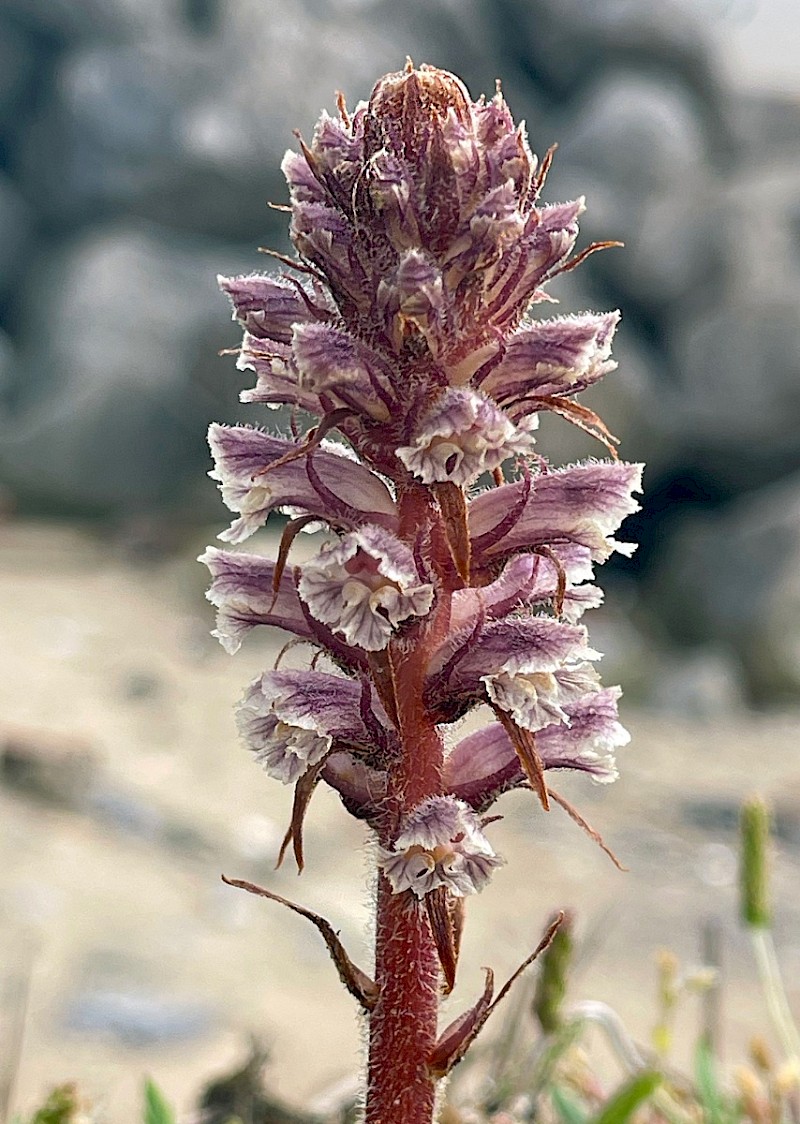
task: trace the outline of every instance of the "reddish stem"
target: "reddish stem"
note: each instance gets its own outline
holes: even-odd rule
[[[370,1017],[370,1041],[365,1124],[432,1124],[435,1104],[435,1080],[428,1067],[436,1036],[439,995],[439,964],[425,910],[410,893],[395,895],[382,875],[378,891],[376,947],[376,981],[380,989],[380,998]]]
[[[440,964],[425,908],[411,891],[395,895],[386,879],[380,875],[377,900],[375,978],[379,988],[379,1000],[370,1015],[370,1034],[365,1124],[432,1124],[434,1111],[436,1081],[427,1065],[436,1040],[440,981]],[[420,627],[414,640],[409,637],[391,646],[389,655],[402,748],[400,759],[390,772],[381,843],[390,845],[405,814],[424,800],[440,793],[443,752],[442,738],[424,706],[422,690],[427,662],[425,639],[434,623],[430,621]],[[429,492],[416,488],[400,497],[401,521],[417,537],[420,527],[434,518]]]

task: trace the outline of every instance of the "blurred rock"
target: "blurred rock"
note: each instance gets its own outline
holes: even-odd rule
[[[242,0],[220,7],[213,49],[172,22],[160,35],[150,34],[138,42],[90,44],[66,53],[57,72],[54,96],[44,102],[19,155],[23,172],[36,191],[38,204],[53,223],[75,225],[99,214],[130,213],[170,227],[220,237],[275,242],[283,238],[286,222],[267,209],[266,200],[284,201],[287,192],[279,164],[296,128],[311,129],[323,105],[334,109],[336,91],[342,88],[352,103],[367,95],[381,70],[401,68],[406,50],[429,49],[422,26],[403,19],[402,10],[383,4],[387,22],[374,18],[365,25],[350,4],[341,12],[278,5],[266,20],[259,0]],[[405,46],[399,55],[396,43],[399,36]]]
[[[704,134],[688,93],[670,78],[656,77],[630,70],[602,76],[570,108],[560,131],[561,144],[548,187],[550,197],[561,198],[585,194],[589,207],[581,222],[584,233],[589,239],[621,239],[629,249],[637,245],[646,220],[648,206],[652,200],[684,195],[685,185],[694,181],[706,158]],[[595,264],[603,276],[626,277],[627,257],[608,253],[597,258]]]
[[[663,713],[678,716],[683,720],[706,722],[728,718],[742,711],[747,703],[741,669],[729,653],[711,647],[663,656],[659,659],[657,672],[652,677],[649,701],[650,706]]]
[[[739,158],[744,166],[753,167],[765,160],[782,159],[796,156],[800,143],[800,101],[795,95],[778,93],[773,94],[761,93],[748,93],[733,93],[735,110],[732,115],[736,137],[739,148]]]
[[[675,191],[666,195],[659,194],[648,201],[642,209],[640,226],[636,235],[625,248],[621,261],[614,261],[612,254],[602,264],[624,297],[638,306],[645,306],[651,317],[668,317],[674,322],[697,306],[698,294],[724,291],[733,263],[736,244],[727,223],[722,221],[714,184],[697,171],[690,175],[691,192]]]
[[[23,259],[29,247],[33,224],[33,217],[30,209],[14,184],[8,177],[0,173],[0,245],[2,249],[0,256],[0,299],[4,298],[13,284],[17,284]],[[0,393],[2,393],[2,383],[0,379]]]
[[[688,520],[677,530],[655,578],[656,595],[661,599],[663,617],[677,638],[700,645],[714,639],[729,648],[741,664],[751,696],[760,703],[773,703],[795,699],[800,695],[800,476],[795,476],[738,500],[722,513]]]
[[[15,352],[12,342],[6,333],[0,331],[0,415],[2,411],[2,403],[10,391],[12,385],[15,356]]]
[[[125,38],[142,34],[163,35],[169,28],[186,23],[185,0],[3,0],[3,8],[17,23],[35,30],[38,34],[47,36],[60,42]]]
[[[800,305],[800,285],[792,292],[785,291],[781,300],[759,299],[757,292],[747,301],[728,302],[709,314],[701,311],[693,321],[674,325],[674,377],[662,423],[673,430],[676,442],[692,451],[697,463],[730,490],[747,490],[800,466],[800,432],[796,423],[800,413],[800,336],[797,329],[797,310]]]
[[[93,231],[40,260],[28,277],[19,307],[24,343],[0,428],[3,448],[0,469],[7,482],[23,496],[43,498],[87,512],[168,504],[185,474],[202,474],[207,462],[204,433],[208,421],[219,413],[231,416],[239,388],[227,380],[217,349],[237,336],[226,330],[225,308],[215,284],[216,269],[236,266],[231,251],[185,243],[162,231],[127,226]]]
[[[9,116],[14,114],[28,91],[34,76],[34,71],[38,58],[38,52],[32,35],[24,30],[17,21],[9,17],[4,11],[0,11],[0,133],[5,132]]]
[[[643,3],[639,0],[616,0],[612,3],[598,3],[594,0],[491,0],[495,27],[506,53],[524,61],[524,68],[558,103],[594,81],[601,72],[613,73],[633,63],[644,70],[673,74],[681,86],[691,91],[700,113],[706,116],[720,140],[726,128],[720,111],[721,91],[714,69],[710,37],[701,15],[693,15],[688,5],[669,0],[661,3]]]
[[[84,992],[69,1000],[65,1016],[65,1024],[71,1030],[92,1034],[110,1035],[129,1047],[138,1048],[160,1044],[191,1041],[207,1035],[213,1028],[213,1016],[205,1005],[190,1001],[183,1001],[150,992],[96,989]]]
[[[51,732],[17,729],[9,729],[0,734],[0,782],[19,793],[46,803],[79,811],[87,806],[90,790],[97,777],[99,765],[95,748],[83,738],[56,734]]]
[[[615,71],[599,80],[570,108],[574,123],[569,138],[562,147],[561,158],[591,172],[624,193],[627,200],[641,199],[656,194],[670,194],[677,185],[694,176],[706,153],[703,131],[687,91],[675,80],[632,71]]]

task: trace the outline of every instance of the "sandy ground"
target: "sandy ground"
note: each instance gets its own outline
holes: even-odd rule
[[[70,776],[75,790],[64,807],[8,784],[0,786],[0,1082],[13,1064],[13,1028],[26,982],[30,990],[12,1107],[29,1111],[52,1083],[72,1079],[114,1124],[137,1120],[143,1074],[151,1074],[181,1110],[188,1110],[201,1083],[242,1056],[252,1032],[270,1044],[274,1090],[297,1104],[317,1094],[358,1067],[360,1034],[351,999],[341,991],[317,933],[297,916],[220,884],[219,872],[254,879],[328,916],[355,958],[368,967],[367,924],[369,895],[364,832],[326,791],[315,795],[307,825],[308,870],[298,879],[290,864],[274,872],[274,853],[287,819],[290,793],[260,774],[236,741],[230,708],[248,680],[274,659],[277,637],[255,638],[231,659],[206,635],[211,624],[202,568],[190,561],[211,538],[188,541],[175,560],[138,562],[86,532],[48,524],[14,523],[0,531],[0,611],[5,639],[0,648],[0,735],[56,759],[54,796]],[[741,796],[758,789],[779,803],[784,834],[776,865],[777,937],[794,1007],[800,1009],[800,717],[736,714],[720,724],[702,725],[626,711],[634,743],[623,752],[621,781],[603,788],[567,778],[561,788],[601,830],[631,871],[622,875],[557,809],[548,817],[522,792],[505,797],[493,838],[509,863],[470,908],[458,988],[449,1003],[451,1016],[470,1003],[482,984],[481,964],[492,964],[501,979],[526,955],[555,907],[576,908],[585,940],[572,997],[607,1000],[645,1041],[654,1018],[655,951],[668,945],[688,964],[696,962],[703,922],[718,918],[724,940],[723,1051],[735,1061],[748,1034],[769,1026],[746,941],[736,922],[733,810]],[[678,1055],[686,1056],[698,1024],[698,1007],[688,1001],[681,1015]],[[76,744],[91,755],[82,772],[73,768]]]

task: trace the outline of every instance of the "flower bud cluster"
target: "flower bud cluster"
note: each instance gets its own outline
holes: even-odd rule
[[[636,509],[642,468],[609,457],[553,470],[533,449],[539,411],[553,411],[606,438],[601,421],[573,397],[614,368],[609,355],[618,313],[535,318],[529,310],[544,299],[547,281],[578,263],[573,254],[583,200],[544,206],[538,201],[550,157],[539,165],[501,96],[473,102],[459,79],[434,67],[410,68],[379,80],[367,104],[319,120],[311,143],[285,157],[297,275],[221,278],[244,334],[237,366],[256,375],[242,401],[290,409],[312,426],[303,437],[277,437],[254,427],[213,425],[209,434],[216,480],[235,520],[219,538],[238,547],[276,511],[291,516],[278,561],[246,551],[210,548],[202,557],[213,577],[208,597],[217,609],[216,636],[231,653],[257,625],[279,626],[331,657],[326,670],[268,671],[251,685],[238,709],[241,734],[269,775],[307,790],[319,779],[337,789],[347,809],[376,828],[381,841],[380,865],[395,892],[423,896],[444,886],[457,897],[481,889],[499,860],[484,836],[479,816],[507,789],[528,784],[543,793],[542,771],[573,768],[603,782],[615,777],[614,750],[628,739],[617,717],[618,688],[602,688],[580,616],[602,598],[592,579],[594,565],[629,547],[612,537],[624,518]],[[404,747],[390,669],[410,652],[419,660],[420,706],[441,731],[482,703],[497,719],[453,744],[445,755],[438,791],[394,824],[382,819],[386,794]],[[330,541],[305,565],[286,564],[293,533],[311,522],[328,528]]]

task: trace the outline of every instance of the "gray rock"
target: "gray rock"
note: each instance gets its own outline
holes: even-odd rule
[[[724,291],[734,267],[737,244],[728,223],[722,222],[713,180],[699,170],[691,174],[687,191],[654,196],[643,206],[638,230],[619,259],[608,258],[615,283],[630,300],[647,307],[651,315],[674,321],[697,306],[698,296]]]
[[[12,283],[16,284],[25,255],[29,251],[33,224],[33,217],[28,206],[15,185],[8,177],[0,173],[0,297],[4,297],[11,287]]]
[[[797,701],[800,697],[800,476],[796,475],[738,500],[723,513],[687,520],[677,532],[657,574],[652,592],[660,601],[663,618],[680,639],[700,644],[712,640],[730,651],[743,669],[750,695],[760,702]]]
[[[336,90],[342,88],[351,104],[368,95],[377,76],[385,69],[400,69],[404,60],[395,43],[402,38],[404,50],[430,49],[422,28],[403,23],[402,9],[383,4],[381,16],[363,23],[357,7],[343,5],[340,13],[327,6],[316,12],[302,6],[275,6],[267,18],[259,0],[242,0],[219,8],[213,51],[206,42],[172,26],[134,42],[81,45],[65,55],[55,81],[56,96],[44,103],[24,142],[19,161],[37,194],[37,203],[56,224],[75,224],[100,214],[131,213],[174,228],[222,237],[276,241],[286,226],[266,207],[266,200],[283,201],[287,193],[279,165],[296,127],[310,133],[324,105],[335,111]]]
[[[690,449],[704,471],[729,490],[744,490],[775,479],[800,464],[800,342],[797,329],[797,311],[800,298],[800,285],[776,300],[754,293],[748,299],[724,304],[709,315],[701,310],[694,321],[674,325],[674,379],[662,418],[665,428],[672,428],[677,445]]]
[[[0,12],[0,131],[5,132],[10,123],[9,118],[17,113],[33,79],[38,53],[32,36],[21,27],[18,22],[8,17],[5,12]]]
[[[644,204],[651,198],[671,194],[693,181],[706,159],[706,146],[703,131],[690,96],[676,82],[631,71],[602,77],[582,95],[580,101],[570,106],[570,121],[564,125],[565,137],[554,172],[554,180],[566,174],[577,183],[589,173],[593,180],[599,180],[612,195],[616,211],[614,228],[603,235],[631,241],[642,224]]]
[[[156,38],[176,27],[188,27],[185,0],[3,0],[3,8],[16,22],[52,39],[67,43],[75,41],[121,39],[149,34]]]
[[[497,42],[504,54],[523,60],[525,71],[535,77],[560,102],[594,81],[601,72],[616,72],[628,65],[638,66],[644,71],[673,74],[678,84],[691,91],[700,112],[706,116],[715,131],[725,132],[721,111],[721,90],[712,66],[711,45],[707,24],[685,4],[670,0],[658,4],[629,0],[598,3],[594,0],[491,0]]]
[[[800,145],[800,108],[796,95],[776,93],[741,93],[733,92],[732,119],[738,145],[740,161],[747,167],[765,160],[782,159],[789,154],[796,154]]]
[[[153,1045],[195,1040],[209,1033],[213,1027],[213,1017],[205,1005],[190,1001],[182,1001],[143,991],[95,989],[79,994],[68,1001],[64,1022],[69,1029],[83,1033],[110,1035],[129,1047],[140,1048]]]
[[[225,304],[216,289],[215,270],[240,270],[245,261],[227,249],[177,240],[162,231],[127,226],[96,230],[43,257],[27,277],[19,312],[23,341],[17,367],[0,422],[0,475],[20,496],[87,511],[128,510],[180,502],[177,492],[184,476],[201,476],[207,461],[204,430],[211,417],[236,415],[237,379],[217,355],[218,348],[238,341],[238,333],[226,320]]]

